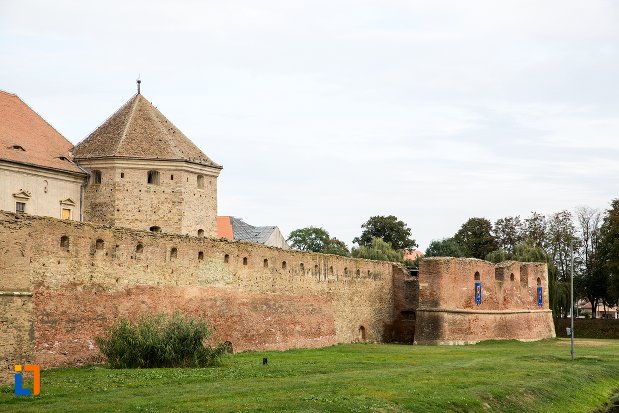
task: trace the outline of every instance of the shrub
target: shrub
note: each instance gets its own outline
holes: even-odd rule
[[[226,352],[227,346],[222,343],[213,348],[205,345],[204,341],[211,336],[211,331],[205,322],[176,313],[168,318],[164,314],[144,316],[134,323],[126,319],[120,320],[111,327],[103,337],[97,337],[96,342],[102,353],[107,357],[110,368],[144,368],[167,367],[204,367],[218,364],[221,358]]]

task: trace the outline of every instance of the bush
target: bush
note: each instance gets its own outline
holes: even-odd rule
[[[134,323],[126,319],[120,320],[111,327],[103,337],[97,337],[96,342],[102,353],[107,357],[110,368],[144,368],[167,367],[204,367],[218,364],[221,358],[226,352],[228,347],[224,344],[220,344],[213,348],[205,345],[204,341],[211,336],[211,331],[205,322],[176,313],[170,317],[161,314],[144,316]]]
[[[611,339],[619,339],[619,320],[615,319],[578,319],[574,319],[574,336],[580,338]],[[566,328],[570,326],[570,319],[557,319],[555,323],[557,337],[566,337]]]

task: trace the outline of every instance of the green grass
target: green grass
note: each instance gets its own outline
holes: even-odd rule
[[[510,342],[490,342],[469,346],[423,346],[367,344],[343,345],[320,349],[238,354],[225,358],[221,367],[198,369],[113,370],[102,367],[50,370],[42,372],[41,396],[17,399],[8,385],[0,390],[0,410],[20,412],[43,411],[69,412],[112,411],[124,412],[187,411],[235,412],[240,411],[367,412],[446,412],[491,411],[508,412],[589,412],[602,409],[613,393],[619,392],[619,340],[578,340],[576,350],[576,360],[572,363],[569,358],[569,341],[562,339],[530,343]],[[268,365],[262,366],[262,357],[268,357]]]

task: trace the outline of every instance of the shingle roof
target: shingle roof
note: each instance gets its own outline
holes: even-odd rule
[[[0,91],[0,159],[49,168],[72,172],[84,173],[71,159],[70,151],[72,144],[26,104],[15,94]]]
[[[239,218],[229,217],[232,225],[234,239],[260,243],[264,244],[272,233],[277,227],[275,226],[268,226],[256,227],[248,224]]]
[[[107,157],[126,158],[180,160],[221,168],[209,158],[195,145],[141,94],[136,94],[100,126],[73,149],[73,155],[78,159],[107,158]]]

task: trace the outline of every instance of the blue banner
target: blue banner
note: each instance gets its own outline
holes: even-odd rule
[[[481,282],[475,282],[475,297],[476,305],[480,305],[482,301],[482,289]]]
[[[541,287],[537,287],[537,299],[538,307],[542,307],[543,305],[543,287],[539,286]]]

